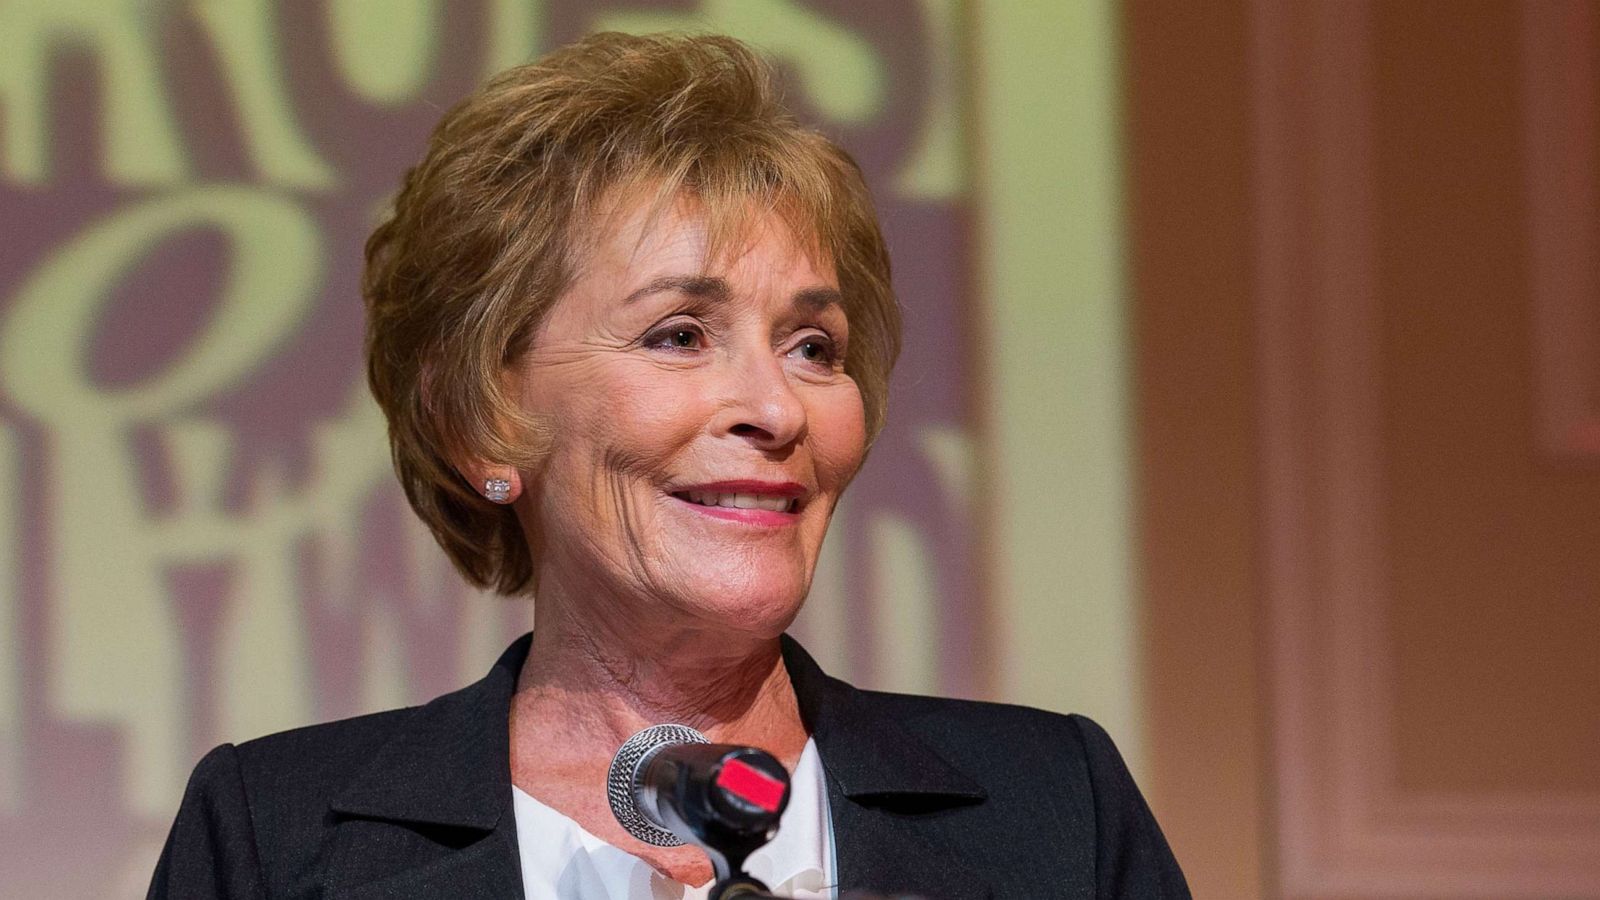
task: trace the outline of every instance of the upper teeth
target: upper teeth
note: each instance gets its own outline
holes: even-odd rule
[[[778,512],[789,512],[795,503],[793,498],[779,496],[748,493],[723,493],[690,491],[685,494],[690,501],[701,505],[745,509],[757,509]]]

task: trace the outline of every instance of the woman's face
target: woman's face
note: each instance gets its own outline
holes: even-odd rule
[[[551,422],[556,439],[542,470],[522,474],[530,490],[521,509],[544,586],[558,584],[589,614],[616,617],[615,626],[634,629],[686,625],[772,638],[790,624],[807,591],[835,502],[862,462],[865,446],[864,406],[857,385],[842,369],[849,329],[832,266],[814,261],[777,216],[758,218],[748,237],[722,260],[706,261],[706,234],[692,207],[682,203],[650,224],[642,206],[607,220],[618,224],[596,238],[568,291],[554,304],[517,370],[525,409]]]

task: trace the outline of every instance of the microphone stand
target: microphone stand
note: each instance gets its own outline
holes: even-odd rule
[[[724,828],[706,827],[706,823],[696,823],[702,826],[685,828],[694,838],[693,843],[706,852],[712,862],[716,881],[708,894],[708,900],[734,900],[739,897],[757,900],[776,897],[764,883],[743,871],[744,862],[753,851],[767,842],[765,835],[741,834]]]
[[[650,789],[637,805],[658,825],[685,842],[699,846],[712,861],[716,879],[707,900],[722,900],[776,898],[766,884],[742,871],[747,858],[775,835],[781,813],[788,803],[789,775],[772,755],[756,748],[709,744],[688,744],[674,749],[671,756],[646,757],[646,772],[656,777],[645,779],[659,786],[662,778],[669,780],[671,790]],[[762,805],[725,780],[730,773],[741,773],[745,779],[756,778],[782,790],[777,801]]]

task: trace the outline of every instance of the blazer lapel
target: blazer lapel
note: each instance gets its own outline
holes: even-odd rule
[[[532,639],[526,635],[507,650],[483,680],[419,708],[330,805],[340,820],[327,871],[329,896],[343,900],[407,900],[448,896],[465,900],[509,900],[523,895],[512,799],[509,758],[509,709],[517,678]]]
[[[784,659],[799,702],[801,714],[816,741],[827,777],[840,891],[867,890],[889,895],[910,894],[933,899],[990,897],[993,892],[967,857],[968,842],[946,832],[939,811],[984,802],[986,794],[975,781],[958,771],[897,722],[873,709],[867,697],[846,683],[826,676],[803,649],[786,635],[783,645]]]

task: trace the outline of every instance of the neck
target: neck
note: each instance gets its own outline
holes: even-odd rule
[[[701,730],[713,742],[747,744],[764,748],[791,766],[797,761],[807,738],[777,639],[735,634],[697,622],[672,621],[670,614],[648,618],[636,612],[642,604],[596,603],[594,592],[576,598],[553,579],[541,579],[532,648],[522,670],[512,711],[514,755],[525,766],[575,773],[604,767],[622,741],[646,726],[670,722]]]

